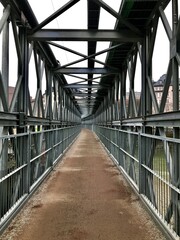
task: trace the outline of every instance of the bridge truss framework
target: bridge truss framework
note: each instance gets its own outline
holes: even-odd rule
[[[80,0],[71,0],[39,24],[27,0],[0,0],[4,9],[0,21],[1,46],[0,95],[0,225],[1,230],[5,228],[9,220],[18,210],[57,162],[59,158],[78,135],[82,126],[91,127],[101,140],[121,170],[146,204],[170,238],[178,239],[180,235],[180,145],[179,76],[180,54],[180,25],[177,0],[122,1],[119,12],[115,11],[102,0],[87,0],[88,26],[86,30],[74,29],[47,29],[43,27],[77,4]],[[162,22],[169,41],[169,49],[163,49],[170,52],[169,62],[160,103],[158,102],[153,85],[152,72],[152,60],[158,25],[160,18]],[[98,30],[99,15],[101,7],[117,19],[114,30]],[[51,46],[73,53],[80,57],[77,61],[62,65],[57,61],[52,50]],[[61,45],[58,41],[87,41],[87,55]],[[138,56],[141,63],[141,90],[140,97],[138,100],[135,91],[135,76]],[[16,84],[12,98],[9,101],[9,74],[14,70],[14,80]],[[96,53],[96,45],[98,41],[111,41],[109,48]],[[172,111],[165,112],[170,86],[172,86],[173,101]],[[29,88],[30,84],[36,84],[36,96],[32,106]],[[172,7],[172,24],[166,16],[165,10],[169,3]],[[76,68],[71,65],[88,60],[88,68]],[[69,84],[66,80],[66,74],[78,78],[79,82]],[[109,52],[105,62],[98,61],[95,57],[105,52]],[[35,74],[34,80],[31,76],[30,63],[34,63]],[[10,41],[14,43],[16,52],[9,52]],[[127,91],[126,86],[127,74],[129,78],[129,94],[127,99]],[[10,65],[10,58],[15,58],[15,70]],[[46,88],[45,95],[42,91],[42,81],[46,81]],[[97,81],[93,74],[101,74],[101,81]],[[85,118],[81,119],[84,107],[88,113]],[[102,68],[94,67],[95,62],[102,64]],[[80,77],[80,74],[87,74],[87,79]]]

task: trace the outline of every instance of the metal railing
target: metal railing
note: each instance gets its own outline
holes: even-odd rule
[[[121,130],[113,128],[104,127],[95,125],[94,130],[97,135],[116,163],[122,172],[129,181],[141,198],[157,221],[158,221],[163,229],[170,238],[175,239],[180,239],[180,180],[178,176],[179,167],[174,159],[175,159],[175,154],[180,156],[180,139],[170,138],[135,132]]]
[[[0,145],[1,153],[0,151],[1,158],[7,158],[7,164],[1,169],[0,186],[0,232],[4,229],[8,223],[29,197],[51,170],[58,161],[62,155],[75,139],[80,132],[81,126],[67,127],[36,132],[32,132],[23,134],[0,136]]]

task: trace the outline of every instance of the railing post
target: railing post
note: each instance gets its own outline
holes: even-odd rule
[[[30,132],[27,136],[27,147],[28,145],[27,150],[27,154],[26,152],[27,158],[27,170],[26,185],[26,191],[29,195],[30,190],[31,180],[31,161],[30,163],[31,155],[31,136]]]
[[[144,193],[145,183],[144,174],[145,176],[143,169],[142,162],[143,164],[143,150],[144,152],[143,148],[144,150],[143,146],[143,142],[142,138],[143,138],[139,132],[138,137],[138,143],[139,149],[138,147],[139,163],[139,187],[138,185],[139,189],[139,193],[142,194]]]

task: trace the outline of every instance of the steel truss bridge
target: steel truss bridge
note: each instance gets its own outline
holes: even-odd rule
[[[160,224],[168,236],[173,239],[179,239],[180,235],[180,132],[179,89],[180,41],[180,25],[178,9],[178,0],[123,0],[118,11],[116,11],[102,0],[87,0],[87,9],[80,11],[87,11],[87,29],[54,29],[45,27],[61,15],[78,5],[81,0],[71,0],[52,14],[47,16],[42,22],[38,22],[28,0],[1,0],[2,13],[0,19],[1,66],[0,71],[0,229],[3,230],[11,219],[38,186],[78,135],[82,127],[89,127],[95,132],[109,152],[116,163],[154,217]],[[160,101],[158,101],[153,82],[152,75],[153,55],[159,20],[163,25],[169,44],[169,48],[163,50],[169,53],[169,61]],[[105,10],[116,19],[115,29],[98,29],[101,8]],[[78,55],[78,60],[61,65],[61,58],[57,61],[53,49],[66,51]],[[87,56],[72,48],[68,48],[61,44],[62,41],[83,41],[87,42]],[[135,89],[136,85],[135,74],[139,57],[141,72],[139,81],[141,86],[141,90],[138,98]],[[9,77],[12,72],[15,84],[11,101],[9,97]],[[96,52],[97,42],[110,42],[109,48]],[[172,110],[165,111],[170,87],[172,94]],[[36,89],[36,93],[33,105],[29,89],[33,84]],[[169,4],[172,12],[172,19],[168,19],[165,11]],[[95,57],[106,52],[107,56],[104,63]],[[74,67],[73,65],[87,60],[87,67]],[[66,80],[67,76],[73,76],[76,81],[70,83]],[[32,78],[30,64],[34,66],[34,75]],[[9,45],[13,43],[15,51],[10,51]],[[14,59],[14,67],[10,66],[10,61]],[[95,67],[96,63],[100,63],[102,67]],[[45,94],[41,88],[45,83]],[[129,79],[129,89],[127,89],[127,79]],[[85,73],[87,78],[82,77]]]

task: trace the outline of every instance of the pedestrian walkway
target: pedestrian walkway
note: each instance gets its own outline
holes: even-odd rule
[[[88,240],[154,240],[160,240],[165,239],[142,207],[137,197],[132,191],[123,178],[119,171],[110,159],[97,138],[90,130],[84,129],[81,132],[76,141],[65,155],[61,161],[35,194],[5,232],[0,239],[7,240]]]

